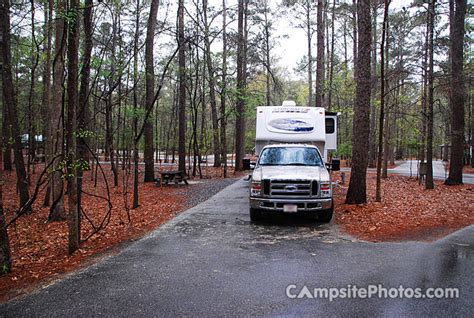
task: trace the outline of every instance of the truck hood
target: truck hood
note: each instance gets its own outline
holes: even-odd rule
[[[317,166],[260,166],[253,171],[252,178],[254,180],[270,179],[291,180],[299,179],[302,180],[308,180],[329,181],[330,179],[329,173],[325,167]]]

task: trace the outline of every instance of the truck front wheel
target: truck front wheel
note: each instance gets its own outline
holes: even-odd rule
[[[318,214],[318,217],[321,222],[325,223],[329,223],[331,220],[333,216],[333,207],[334,209],[333,205],[330,209],[320,211]]]
[[[253,208],[250,208],[250,217],[251,221],[258,221],[262,219],[261,211]]]

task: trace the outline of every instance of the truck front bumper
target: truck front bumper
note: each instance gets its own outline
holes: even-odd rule
[[[308,212],[322,210],[330,209],[332,206],[332,198],[303,199],[286,199],[280,198],[276,199],[270,198],[250,197],[250,207],[254,209],[258,209],[272,211],[283,211],[283,206],[287,204],[297,205],[298,209],[298,212]]]

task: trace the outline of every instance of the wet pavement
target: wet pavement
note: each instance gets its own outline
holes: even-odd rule
[[[349,315],[366,316],[471,316],[474,311],[474,279],[472,273],[474,262],[474,225],[433,243],[412,242],[390,243],[373,243],[358,241],[341,233],[334,224],[319,224],[307,219],[294,216],[282,216],[257,224],[250,223],[248,213],[247,183],[239,180],[212,198],[185,212],[147,237],[130,245],[121,252],[67,278],[20,299],[0,306],[0,317],[42,316],[211,316],[270,315],[311,316],[320,315],[345,316]],[[408,288],[459,288],[459,299],[361,298],[339,298],[332,300],[320,298],[289,298],[286,292],[289,285],[290,296],[298,295],[307,285],[309,291],[319,288],[352,288],[380,284],[386,289],[403,287]]]
[[[388,169],[388,173],[392,173],[407,176],[412,176],[416,177],[418,173],[418,160],[408,160],[406,161],[400,161],[396,167],[392,169]],[[444,180],[448,178],[449,172],[449,167],[447,162],[437,160],[433,162],[433,179]],[[474,174],[463,173],[463,183],[468,184],[474,184]]]

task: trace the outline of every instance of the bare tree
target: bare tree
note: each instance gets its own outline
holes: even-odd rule
[[[367,199],[366,190],[366,175],[368,160],[368,144],[370,129],[369,121],[370,109],[371,75],[370,65],[371,43],[371,19],[370,0],[359,0],[357,4],[358,47],[356,62],[355,76],[356,80],[356,97],[354,111],[352,149],[352,171],[348,191],[346,197],[346,204],[356,204],[365,203]]]

